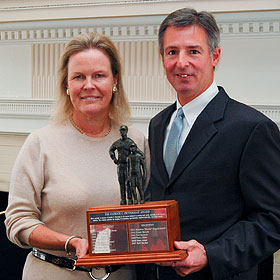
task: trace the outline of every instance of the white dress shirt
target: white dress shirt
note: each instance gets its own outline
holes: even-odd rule
[[[183,130],[181,134],[179,142],[181,148],[185,141],[195,121],[199,115],[204,109],[211,100],[217,95],[218,91],[219,91],[216,83],[215,80],[214,80],[210,87],[200,95],[188,103],[183,106],[183,110],[185,118],[184,119],[184,125]],[[170,130],[173,122],[176,116],[177,112],[180,107],[182,107],[177,96],[177,100],[176,103],[177,108],[173,113],[171,117],[170,121],[166,129],[165,137],[164,141],[163,152],[165,154],[166,145]]]

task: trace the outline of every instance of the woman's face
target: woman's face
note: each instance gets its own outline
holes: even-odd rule
[[[107,117],[109,113],[109,107],[112,97],[112,89],[117,83],[117,79],[113,77],[110,61],[107,55],[102,51],[98,49],[91,49],[73,54],[69,59],[68,66],[67,88],[70,90],[70,97],[73,107],[73,116],[77,119],[85,117],[87,118],[94,118]]]

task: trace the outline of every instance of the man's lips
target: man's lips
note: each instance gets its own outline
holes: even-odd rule
[[[191,75],[187,73],[177,73],[176,76],[183,78],[189,77]]]

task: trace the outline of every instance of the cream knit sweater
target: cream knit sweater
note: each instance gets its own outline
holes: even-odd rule
[[[120,138],[119,127],[113,126],[109,135],[99,138],[93,138],[80,134],[69,122],[64,125],[49,125],[29,135],[20,152],[13,168],[9,193],[9,203],[6,213],[6,221],[7,235],[11,241],[22,247],[30,247],[29,242],[30,233],[39,225],[44,224],[53,230],[69,235],[79,235],[87,239],[86,210],[92,206],[120,203],[120,189],[117,176],[117,167],[109,156],[109,149],[112,143]],[[35,258],[29,254],[25,266],[23,279],[33,280],[48,279],[90,279],[86,272],[71,272]],[[134,140],[139,148],[146,154],[147,170],[149,170],[150,157],[147,141],[141,133],[131,128],[128,132],[128,137]],[[117,279],[135,279],[130,266],[125,266],[110,276],[110,280]],[[59,256],[66,256],[65,251],[42,250]]]

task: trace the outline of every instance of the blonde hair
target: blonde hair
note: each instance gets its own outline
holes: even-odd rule
[[[73,112],[73,106],[69,97],[66,93],[66,89],[68,73],[68,65],[69,59],[73,54],[90,49],[100,49],[107,55],[110,61],[112,73],[114,78],[117,78],[117,92],[113,94],[109,110],[109,117],[113,123],[119,125],[129,120],[130,116],[130,108],[123,86],[121,64],[119,54],[113,42],[108,37],[95,33],[87,33],[85,34],[80,34],[69,42],[66,46],[60,60],[58,71],[58,93],[56,97],[55,110],[52,119],[59,123],[65,122]]]

